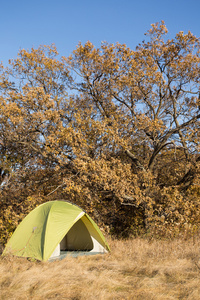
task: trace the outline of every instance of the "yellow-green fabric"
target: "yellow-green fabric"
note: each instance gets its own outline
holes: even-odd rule
[[[110,249],[104,237],[96,223],[89,217],[90,216],[86,214],[82,217],[81,221],[82,220],[88,229],[91,235],[104,247],[105,247],[106,250],[110,251]]]
[[[18,256],[29,257],[45,261],[49,259],[56,247],[74,224],[80,219],[84,217],[83,221],[87,227],[93,228],[95,237],[108,251],[109,249],[102,234],[92,219],[79,207],[70,203],[62,201],[50,201],[39,206],[27,215],[17,228],[10,239],[3,253],[10,253]],[[88,221],[85,221],[86,216]]]

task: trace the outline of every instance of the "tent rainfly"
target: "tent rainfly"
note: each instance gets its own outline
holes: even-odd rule
[[[43,261],[51,260],[62,256],[62,253],[75,252],[79,251],[83,253],[87,252],[88,254],[105,253],[110,251],[108,244],[107,244],[103,235],[97,225],[80,207],[64,201],[49,201],[37,207],[27,215],[24,219],[18,226],[8,242],[3,254],[10,253],[17,256],[28,257]]]

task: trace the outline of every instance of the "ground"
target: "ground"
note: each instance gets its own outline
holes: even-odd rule
[[[84,256],[76,258],[66,258],[62,261],[46,262],[31,261],[26,259],[9,256],[0,258],[0,299],[5,300],[54,299],[88,300],[93,299],[99,300],[112,299],[136,299],[147,300],[183,299],[196,300],[200,299],[200,236],[190,240],[178,239],[180,240],[168,241],[148,240],[139,238],[122,241],[107,239],[111,248],[111,253],[102,255],[90,256]]]

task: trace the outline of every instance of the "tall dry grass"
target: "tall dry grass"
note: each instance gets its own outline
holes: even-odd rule
[[[156,241],[149,241],[139,238],[125,241],[110,240],[111,253],[105,255],[89,256],[84,256],[76,258],[67,258],[61,261],[47,262],[32,262],[22,258],[12,257],[0,257],[0,299],[4,300],[47,299],[69,299],[73,300],[86,299],[94,299],[98,300],[113,299],[136,299],[147,300],[183,299],[196,300],[200,299],[200,237],[194,240]]]

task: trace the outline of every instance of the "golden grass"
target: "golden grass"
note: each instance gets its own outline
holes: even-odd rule
[[[66,258],[62,261],[46,262],[31,262],[26,259],[14,257],[0,257],[0,299],[4,300],[47,299],[69,299],[74,300],[85,299],[90,300],[121,299],[162,300],[183,299],[196,300],[200,299],[200,239],[189,241],[180,240],[170,241],[159,241],[157,240],[149,241],[139,238],[125,241],[110,240],[109,243],[112,251],[110,254],[93,256],[84,256],[76,258]]]

